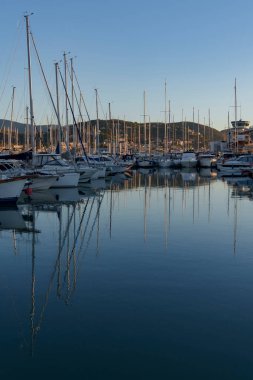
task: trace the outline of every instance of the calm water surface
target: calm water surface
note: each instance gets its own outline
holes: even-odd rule
[[[253,379],[252,343],[253,339],[253,274],[252,185],[250,180],[220,179],[208,170],[197,172],[176,172],[165,170],[153,172],[135,172],[132,178],[126,179],[115,177],[110,181],[98,181],[88,186],[73,190],[58,190],[32,195],[32,199],[22,197],[17,208],[0,209],[0,232],[1,246],[0,285],[1,307],[0,318],[1,344],[0,373],[2,379],[33,378],[116,379]]]

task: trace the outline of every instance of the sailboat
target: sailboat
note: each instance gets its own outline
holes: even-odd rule
[[[51,187],[76,187],[78,184],[80,176],[80,172],[77,171],[74,166],[73,166],[65,160],[59,155],[51,153],[39,154],[36,151],[35,133],[34,126],[33,101],[32,94],[31,68],[30,47],[30,34],[32,37],[29,26],[29,16],[27,15],[25,16],[26,22],[27,50],[28,66],[29,91],[30,105],[30,120],[32,148],[32,168],[36,170],[36,172],[43,176],[39,177],[42,179],[48,175],[52,176],[52,175],[56,176],[55,181]],[[33,36],[32,41],[39,61],[41,70],[44,78],[45,79],[44,71],[43,70],[34,41]],[[49,91],[50,98],[51,98],[56,115],[60,127],[60,122],[59,115],[53,102],[51,92]],[[46,80],[45,80],[48,90],[49,90]]]

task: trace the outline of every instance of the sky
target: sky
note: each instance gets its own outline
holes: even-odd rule
[[[175,121],[188,120],[208,124],[210,111],[210,125],[219,130],[227,128],[228,120],[235,120],[235,79],[236,77],[237,117],[253,122],[253,30],[252,26],[253,0],[155,0],[70,0],[1,0],[0,25],[0,117],[25,122],[26,108],[29,104],[28,89],[26,35],[24,14],[34,13],[29,17],[31,30],[53,98],[55,99],[55,62],[59,62],[62,74],[64,75],[63,55],[65,51],[69,65],[72,57],[75,72],[90,118],[96,118],[96,107],[95,88],[99,92],[98,111],[100,120],[108,117],[108,106],[110,102],[112,117],[131,121],[144,122],[144,91],[146,120],[163,122],[170,103],[170,119]],[[35,121],[37,125],[52,121],[54,114],[33,47],[31,45],[32,87]],[[61,119],[65,117],[64,93],[59,84]],[[167,89],[166,108],[165,105],[165,80]],[[83,119],[87,121],[87,115],[82,108]],[[78,98],[80,93],[75,82],[75,88]],[[78,113],[75,105],[76,118]]]

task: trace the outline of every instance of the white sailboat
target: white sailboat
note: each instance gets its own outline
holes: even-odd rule
[[[51,187],[77,187],[80,177],[80,172],[77,171],[74,166],[71,165],[68,161],[61,158],[60,155],[54,154],[45,154],[47,155],[42,154],[37,156],[45,156],[50,159],[37,171],[41,174],[52,175],[58,175],[57,179]]]

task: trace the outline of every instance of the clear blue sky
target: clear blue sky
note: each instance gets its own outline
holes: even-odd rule
[[[62,60],[63,52],[70,52],[69,57],[74,57],[74,65],[91,117],[95,118],[95,88],[97,88],[101,102],[99,113],[100,118],[104,118],[110,101],[113,117],[134,121],[143,121],[143,92],[146,91],[146,111],[152,121],[164,121],[164,83],[166,78],[168,98],[171,102],[171,113],[176,121],[181,121],[183,108],[183,118],[193,120],[193,106],[195,110],[195,122],[199,109],[200,122],[208,121],[208,109],[210,108],[212,126],[220,130],[227,127],[228,110],[232,120],[234,116],[234,81],[237,77],[238,116],[253,122],[253,0],[158,0],[154,1],[146,0],[68,0],[1,0],[0,25],[0,118],[10,118],[10,102],[12,91],[12,86],[16,86],[15,93],[14,118],[24,121],[27,98],[27,67],[24,12],[34,12],[30,19],[31,28],[53,95],[55,95],[54,62]],[[52,116],[52,108],[41,80],[41,75],[33,53],[32,66],[35,119],[37,124],[44,122]],[[62,98],[60,111],[64,114]]]

